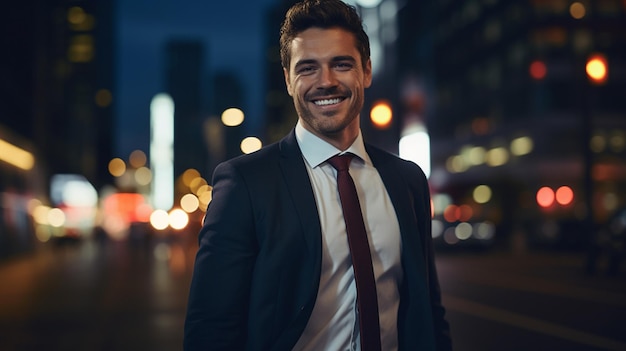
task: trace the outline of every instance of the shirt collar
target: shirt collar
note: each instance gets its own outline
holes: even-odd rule
[[[295,128],[296,139],[306,161],[312,169],[313,168],[317,167],[331,157],[338,154],[351,153],[357,156],[367,164],[371,164],[371,160],[365,150],[365,146],[360,129],[359,134],[351,146],[343,152],[304,128],[299,120]]]

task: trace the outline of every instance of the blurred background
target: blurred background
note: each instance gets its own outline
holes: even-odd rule
[[[3,3],[0,66],[0,329],[0,350],[148,349],[180,350],[187,293],[201,220],[211,199],[211,173],[218,163],[279,140],[294,126],[297,116],[285,88],[278,50],[278,32],[285,11],[295,1],[279,0],[210,2],[189,0],[28,0]],[[626,349],[626,289],[622,264],[626,241],[626,1],[622,0],[437,0],[351,0],[362,17],[371,42],[374,80],[361,115],[362,131],[367,141],[421,165],[429,177],[433,202],[433,232],[444,297],[459,350],[495,350],[516,340],[508,349]]]

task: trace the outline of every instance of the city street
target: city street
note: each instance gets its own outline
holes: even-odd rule
[[[448,310],[448,319],[451,325],[454,344],[457,351],[491,350],[626,350],[626,281],[623,270],[619,276],[609,277],[602,273],[595,276],[584,275],[585,256],[581,254],[547,253],[509,255],[498,254],[482,255],[440,255],[438,262],[444,302]]]
[[[141,241],[99,243],[94,241],[53,245],[49,243],[38,248],[35,252],[0,263],[0,350],[8,351],[49,350],[181,350],[183,321],[194,252],[194,240],[176,240],[161,238],[150,242]],[[455,350],[626,350],[626,280],[623,270],[616,278],[601,273],[595,276],[586,276],[583,270],[584,256],[570,253],[522,253],[513,255],[498,253],[457,253],[440,253],[438,260],[444,302],[447,307]]]

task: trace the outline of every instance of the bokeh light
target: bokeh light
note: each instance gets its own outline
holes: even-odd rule
[[[462,204],[464,205],[460,205],[457,209],[457,214],[458,220],[463,222],[468,221],[472,218],[473,214],[473,210],[472,207],[466,204]]]
[[[492,195],[492,191],[490,187],[486,185],[480,185],[475,188],[474,189],[473,194],[473,198],[476,203],[482,204],[486,203],[490,200]]]
[[[462,222],[457,225],[455,229],[455,233],[456,237],[460,240],[466,240],[470,238],[473,230],[472,225],[466,222]]]
[[[508,162],[509,156],[508,150],[502,147],[497,147],[488,151],[487,154],[486,161],[487,165],[494,167],[500,166],[505,164]]]
[[[129,157],[129,163],[132,167],[137,168],[139,168],[145,166],[147,162],[147,157],[145,153],[141,150],[136,150],[132,151]]]
[[[478,239],[485,240],[490,240],[494,237],[495,233],[495,226],[493,223],[489,222],[481,222],[483,223],[478,223],[474,224],[473,229],[474,236]]]
[[[544,62],[539,60],[537,60],[532,62],[529,68],[529,72],[532,78],[536,79],[537,80],[541,80],[546,77],[547,73],[547,68]]]
[[[570,15],[575,19],[581,19],[586,16],[586,11],[585,7],[582,3],[578,2],[574,2],[570,5],[569,9]]]
[[[465,158],[469,164],[474,166],[479,165],[485,162],[486,152],[485,148],[479,146],[469,147],[464,155]]]
[[[180,230],[186,227],[189,221],[189,217],[187,213],[181,209],[175,209],[171,210],[168,216],[168,222],[171,227],[176,230]]]
[[[393,116],[391,107],[388,101],[379,101],[375,103],[371,110],[370,115],[371,120],[375,127],[379,129],[384,129],[388,128],[391,124],[392,118]]]
[[[542,187],[537,191],[536,196],[536,200],[538,204],[542,207],[546,208],[551,206],[554,202],[555,198],[555,194],[553,190],[549,187]]]
[[[484,117],[478,117],[474,119],[473,119],[471,124],[471,128],[475,135],[484,135],[488,133],[490,128],[490,123],[488,119]]]
[[[455,232],[455,227],[449,227],[444,231],[443,238],[445,242],[449,245],[453,245],[458,244],[459,240]]]
[[[452,223],[458,220],[459,219],[459,215],[458,206],[457,206],[453,204],[449,204],[445,209],[443,213],[443,216],[446,221]]]
[[[431,229],[432,238],[436,238],[441,236],[443,234],[444,226],[443,222],[439,220],[432,220]]]
[[[197,177],[190,181],[189,188],[193,194],[194,192],[197,196],[200,188],[208,184],[206,180],[201,177]]]
[[[169,224],[169,217],[168,213],[164,210],[156,210],[151,214],[150,219],[150,223],[153,227],[154,228],[158,230],[163,230],[167,228]]]
[[[466,171],[469,167],[469,166],[465,161],[463,157],[459,155],[455,155],[448,158],[446,162],[446,168],[449,172],[454,173],[460,173]]]
[[[120,158],[114,158],[109,162],[108,167],[108,169],[110,174],[116,177],[120,177],[121,176],[125,173],[126,169],[126,165],[124,161]]]
[[[586,68],[586,72],[591,81],[597,84],[601,84],[605,82],[607,77],[608,71],[606,58],[602,55],[594,55],[587,61]]]
[[[113,97],[112,98],[112,93],[107,89],[100,89],[96,92],[94,100],[97,106],[102,107],[107,107],[111,105]]]
[[[247,137],[242,140],[242,141],[240,145],[241,151],[246,154],[248,154],[257,151],[262,148],[262,144],[261,140],[255,137]]]
[[[190,213],[194,212],[195,211],[199,208],[199,202],[198,197],[193,194],[185,194],[185,195],[181,197],[180,203],[181,207],[185,212]]]
[[[607,143],[605,135],[597,134],[593,136],[592,137],[590,141],[590,147],[592,151],[596,153],[600,153],[604,151],[606,147]]]
[[[146,167],[139,167],[135,172],[134,177],[137,184],[142,185],[147,185],[151,182],[152,178],[152,174],[151,170]]]
[[[29,170],[33,168],[35,163],[35,157],[31,153],[16,146],[4,140],[0,139],[0,161],[4,161],[15,166],[24,170]]]
[[[81,7],[75,6],[68,9],[67,18],[68,22],[72,24],[80,24],[84,22],[86,18],[86,15],[84,11]]]
[[[222,122],[225,126],[233,127],[238,126],[242,124],[244,120],[244,115],[243,111],[237,108],[229,108],[222,112],[221,118]]]
[[[447,206],[451,204],[452,202],[450,195],[444,193],[440,193],[438,194],[434,194],[432,197],[432,202],[434,213],[435,214],[439,214],[443,213],[443,212]]]
[[[182,180],[184,185],[188,187],[190,187],[193,180],[201,177],[200,173],[195,169],[190,168],[185,171],[182,176]]]
[[[51,208],[47,206],[43,205],[42,205],[34,207],[32,215],[35,222],[42,225],[47,225],[49,224],[48,219],[48,212],[49,212]]]
[[[604,208],[609,211],[613,211],[614,210],[618,207],[619,203],[619,198],[616,193],[610,192],[609,192],[602,197],[602,203]]]
[[[561,205],[567,205],[571,204],[574,198],[574,193],[572,189],[568,186],[562,186],[557,189],[557,190],[555,194],[555,198],[557,203]]]
[[[200,209],[205,212],[207,208],[212,199],[212,187],[208,186],[207,191],[201,192],[203,193],[198,194],[198,199],[200,203]]]
[[[511,141],[510,148],[512,154],[516,156],[522,156],[531,153],[533,149],[534,145],[532,138],[526,136],[517,138]]]
[[[54,227],[61,227],[65,224],[66,218],[65,214],[61,209],[57,208],[51,208],[47,213],[47,220],[50,225]]]
[[[618,153],[623,152],[626,144],[626,138],[624,132],[623,132],[619,130],[613,130],[609,139],[609,143],[610,149],[614,152]]]

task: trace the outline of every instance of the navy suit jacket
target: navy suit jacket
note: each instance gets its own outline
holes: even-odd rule
[[[320,222],[312,188],[301,152],[293,131],[282,140],[253,153],[224,162],[214,169],[213,194],[199,238],[199,246],[191,285],[185,327],[184,350],[291,350],[304,330],[316,299],[320,275],[322,251]],[[418,165],[366,144],[366,150],[384,182],[398,217],[402,242],[402,264],[404,272],[398,320],[399,350],[451,350],[448,324],[445,319],[433,256],[431,236],[430,198],[426,178]]]

